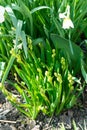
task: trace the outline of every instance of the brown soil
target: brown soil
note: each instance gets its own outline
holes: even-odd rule
[[[36,120],[30,120],[26,117],[18,112],[17,109],[12,106],[10,102],[6,100],[6,99],[2,93],[1,91],[0,94],[0,130],[59,130],[60,127],[63,122],[65,127],[68,130],[73,130],[72,123],[73,119],[75,121],[78,128],[76,129],[81,130],[82,130],[83,127],[83,130],[86,130],[87,126],[87,93],[86,88],[82,97],[83,101],[80,100],[78,103],[80,104],[67,111],[62,113],[58,116],[48,117],[40,113],[37,118]]]

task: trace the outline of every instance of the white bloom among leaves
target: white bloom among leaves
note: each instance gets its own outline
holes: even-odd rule
[[[63,23],[62,28],[67,29],[74,28],[74,25],[71,19],[70,18],[70,6],[68,4],[66,10],[64,13],[61,13],[59,14],[59,18],[63,19]]]
[[[63,26],[61,26],[65,29],[74,28],[73,22],[72,22],[70,18],[65,18],[63,21]]]
[[[59,13],[59,18],[64,18],[62,19],[66,18],[66,14],[65,16],[66,12],[62,13]]]
[[[0,23],[3,23],[5,19],[4,19],[5,7],[1,6],[0,7]]]

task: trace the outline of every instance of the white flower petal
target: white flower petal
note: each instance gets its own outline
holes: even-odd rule
[[[4,20],[5,7],[1,6],[0,7],[0,23],[4,22],[5,18]]]
[[[63,20],[63,24],[62,28],[67,29],[74,28],[73,22],[72,22],[70,18],[66,18]]]
[[[59,18],[66,18],[66,17],[65,13],[59,13]]]
[[[69,23],[71,28],[74,28],[74,25],[72,21],[70,19]]]
[[[5,7],[1,6],[0,7],[0,16],[1,14],[4,15],[5,9]]]

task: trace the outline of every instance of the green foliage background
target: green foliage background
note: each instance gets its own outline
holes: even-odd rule
[[[58,114],[63,110],[70,108],[76,103],[77,99],[83,90],[84,86],[84,83],[87,83],[86,62],[87,62],[86,55],[83,51],[85,49],[81,48],[82,43],[86,46],[85,42],[87,37],[87,16],[86,18],[87,12],[87,1],[79,0],[49,0],[51,1],[45,0],[9,0],[3,1],[5,0],[0,0],[0,5],[4,6],[6,11],[5,12],[5,20],[0,26],[0,81],[1,79],[0,88],[2,91],[13,104],[23,113],[31,118],[36,118],[37,114],[41,111],[46,114],[51,115],[55,113]],[[62,21],[59,17],[59,13],[64,13],[67,5],[70,5],[70,17],[74,25],[74,29],[66,30],[62,29]],[[21,96],[22,101],[18,102],[18,99],[13,96],[15,95],[8,91],[4,85],[6,81],[13,86]],[[9,79],[9,75],[12,75],[12,79]],[[71,36],[69,40],[69,38],[69,32]],[[74,51],[72,55],[71,49]],[[5,63],[4,68],[2,67]],[[63,60],[61,64],[62,58]],[[71,48],[70,46],[71,43]]]

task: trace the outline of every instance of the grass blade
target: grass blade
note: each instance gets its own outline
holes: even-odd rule
[[[26,36],[24,31],[22,31],[21,34],[21,36],[23,44],[24,52],[27,59],[27,47]]]
[[[33,13],[42,9],[50,9],[51,11],[51,8],[47,6],[40,6],[38,7],[37,7],[31,10],[31,14],[33,14]]]

